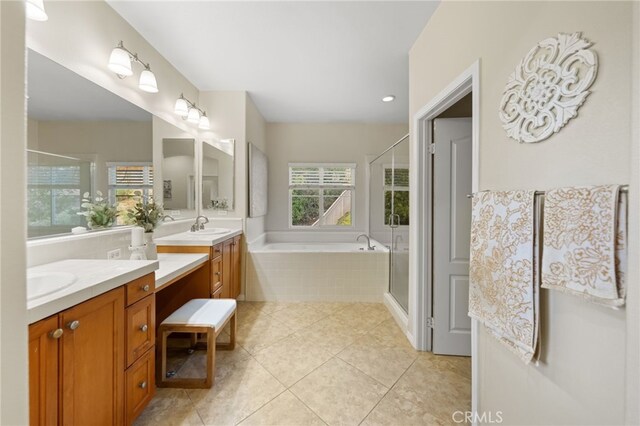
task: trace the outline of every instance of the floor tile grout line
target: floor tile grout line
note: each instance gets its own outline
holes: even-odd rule
[[[286,390],[290,392],[290,393],[308,409],[326,425],[328,426],[330,424],[326,421],[317,413],[310,407],[291,390],[289,389]]]
[[[398,382],[409,370],[415,363],[418,359],[418,357],[417,357],[404,372],[398,378],[394,383],[393,385],[389,387],[387,391],[361,421],[359,424],[360,425],[363,423],[383,400],[394,388],[395,386]],[[400,396],[403,398],[405,397]]]

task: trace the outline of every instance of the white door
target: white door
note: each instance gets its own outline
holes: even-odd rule
[[[434,119],[433,192],[433,336],[433,353],[470,356],[471,352],[471,321],[468,315],[470,235],[471,215],[471,199],[466,195],[471,194],[472,182],[472,133],[471,118]]]

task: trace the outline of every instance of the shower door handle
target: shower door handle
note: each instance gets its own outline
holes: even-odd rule
[[[399,214],[390,214],[389,217],[389,226],[392,228],[398,228],[400,219]],[[397,220],[394,224],[394,218],[397,218]]]

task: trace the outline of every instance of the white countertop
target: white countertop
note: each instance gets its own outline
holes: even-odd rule
[[[155,273],[156,282],[155,280],[156,291],[170,281],[184,273],[204,263],[208,260],[208,255],[203,253],[194,254],[172,253],[158,253],[159,268]]]
[[[154,242],[159,246],[213,246],[238,235],[242,234],[242,230],[240,229],[218,234],[207,234],[207,229],[201,231],[191,232],[189,231],[158,238],[154,238]]]
[[[63,289],[32,300],[27,300],[28,322],[30,324],[57,313],[148,274],[158,269],[158,261],[83,259],[73,259],[60,261],[28,268],[28,274],[51,273],[70,273],[76,276],[75,281],[69,286]]]

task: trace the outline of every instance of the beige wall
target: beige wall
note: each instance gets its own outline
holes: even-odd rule
[[[0,2],[0,189],[0,425],[20,425],[28,423],[27,328],[26,301],[26,249],[24,243],[26,236],[26,193],[19,188],[26,188],[25,175],[26,119],[24,30],[25,22],[24,7],[21,2]]]
[[[265,227],[269,231],[283,231],[289,229],[288,216],[288,162],[332,162],[357,163],[356,178],[356,193],[354,227],[347,230],[362,232],[366,230],[367,213],[366,208],[366,156],[379,154],[407,133],[407,125],[403,124],[299,124],[267,123],[267,154],[269,162],[269,209]]]
[[[630,155],[632,151],[631,129],[634,122],[631,115],[632,7],[630,2],[557,2],[442,2],[410,52],[410,112],[412,116],[477,59],[481,60],[480,97],[480,189],[530,188],[543,189],[559,186],[610,183],[631,183],[632,200],[637,190],[636,181],[631,181]],[[630,270],[628,307],[619,311],[599,307],[574,297],[545,290],[541,294],[542,330],[542,360],[539,365],[526,366],[482,329],[479,336],[479,411],[503,411],[504,424],[606,424],[639,423],[637,409],[629,409],[625,418],[625,405],[632,401],[637,407],[638,311],[638,267],[633,261]],[[507,78],[519,61],[536,42],[551,36],[576,30],[594,42],[600,64],[599,75],[577,119],[572,120],[561,132],[545,142],[527,145],[508,139],[498,120],[498,105]],[[631,229],[637,229],[637,209],[634,204],[630,218]],[[631,253],[637,253],[638,242],[635,234],[630,237]]]

